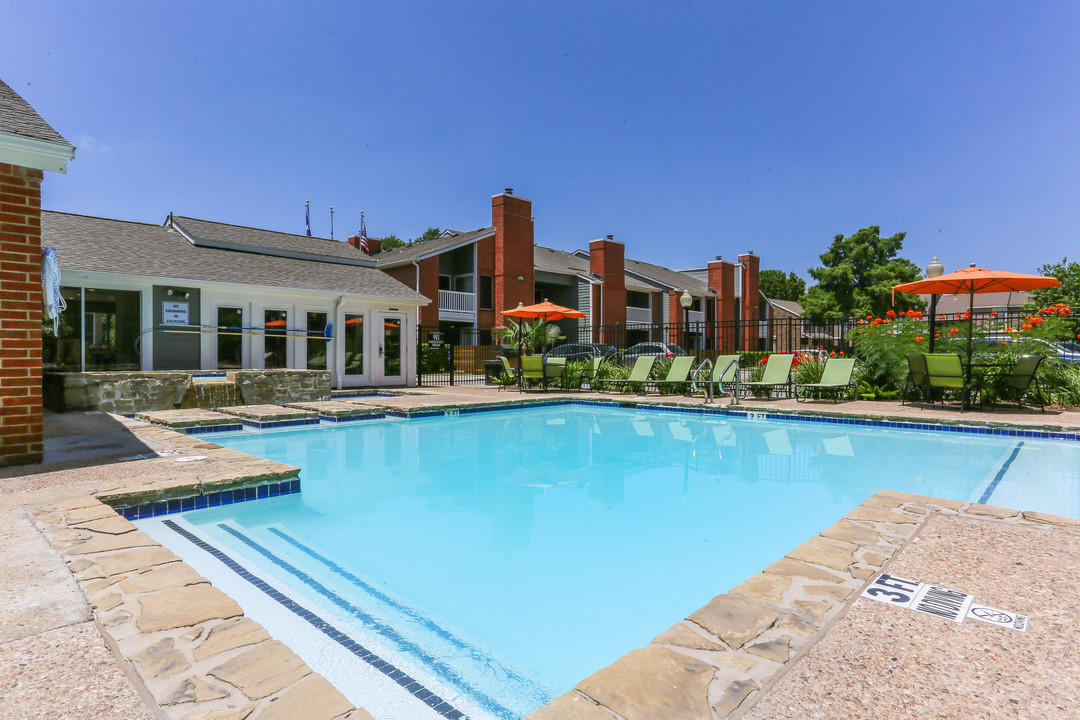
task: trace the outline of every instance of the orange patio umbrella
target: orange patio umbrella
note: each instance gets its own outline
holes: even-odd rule
[[[1055,287],[1062,285],[1055,277],[993,270],[976,267],[973,262],[969,267],[948,274],[893,286],[891,290],[914,294],[969,294],[967,352],[967,361],[966,380],[970,383],[970,371],[972,351],[972,314],[975,293],[1010,292]]]
[[[516,308],[501,311],[501,315],[522,318],[542,319],[546,321],[554,321],[566,318],[583,318],[587,316],[580,311],[555,304],[547,300],[543,302],[524,307],[520,302]],[[518,365],[520,371],[522,349],[519,337]]]

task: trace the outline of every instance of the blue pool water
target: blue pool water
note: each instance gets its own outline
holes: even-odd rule
[[[345,426],[237,434],[214,439],[222,445],[302,467],[302,494],[183,513],[184,524],[249,569],[288,588],[308,607],[336,618],[340,629],[471,715],[510,719],[526,714],[636,647],[824,529],[881,488],[1080,517],[1080,447],[1077,443],[959,434],[581,406],[559,406]]]

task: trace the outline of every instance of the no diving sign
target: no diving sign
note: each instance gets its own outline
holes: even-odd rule
[[[977,604],[973,595],[882,573],[867,588],[861,596],[899,607],[933,615],[960,623],[969,618],[1025,632],[1027,627],[1027,617],[1013,613]]]

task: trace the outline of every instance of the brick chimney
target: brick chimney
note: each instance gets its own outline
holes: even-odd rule
[[[718,322],[716,342],[716,347],[725,352],[732,351],[738,348],[737,333],[733,322],[737,319],[735,289],[735,264],[723,261],[718,255],[717,259],[708,263],[708,286],[717,293],[715,318]]]
[[[495,229],[494,258],[494,298],[497,324],[502,321],[498,311],[515,307],[520,303],[526,305],[533,305],[534,279],[534,237],[531,200],[513,195],[513,188],[506,188],[505,192],[492,196],[492,224]]]
[[[381,250],[381,239],[375,238],[368,238],[367,242],[368,246],[367,255],[373,255],[378,254]],[[348,238],[348,243],[354,247],[360,249],[360,235],[355,235]]]
[[[612,234],[603,239],[591,241],[589,247],[591,271],[601,278],[602,284],[598,286],[593,286],[593,316],[590,321],[595,325],[611,326],[617,323],[621,326],[625,326],[627,305],[625,281],[625,248],[623,243],[614,240]]]
[[[760,301],[759,290],[759,272],[760,258],[750,251],[744,254],[739,255],[738,259],[742,266],[742,318],[744,326],[744,350],[756,350],[758,343],[758,329],[757,324]]]

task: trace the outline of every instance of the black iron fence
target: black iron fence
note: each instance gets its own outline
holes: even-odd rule
[[[794,317],[776,317],[764,320],[585,326],[572,321],[559,321],[561,338],[544,347],[526,348],[526,353],[542,354],[564,343],[601,344],[621,351],[642,343],[670,343],[701,360],[727,354],[743,353],[749,357],[779,352],[812,351],[852,355],[856,349],[853,340],[861,329],[906,320],[894,318],[850,318],[838,321],[815,321]],[[501,374],[503,355],[516,363],[518,346],[500,342],[490,330],[464,327],[424,328],[418,332],[418,385],[480,385]],[[1031,317],[1044,317],[1032,311],[1013,310],[977,312],[970,317],[976,338],[994,338],[1029,326]],[[968,319],[965,312],[937,315],[933,332],[948,338],[961,334],[966,337]],[[926,316],[910,318],[927,328],[927,350],[931,333]],[[903,325],[889,325],[898,332]],[[1074,340],[1079,327],[1072,330]]]

